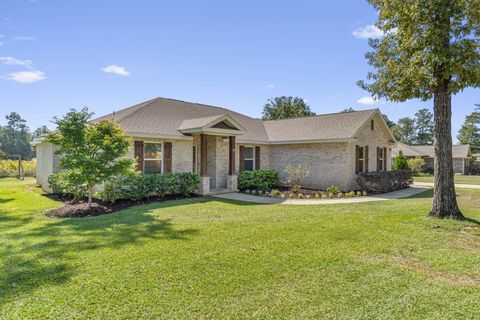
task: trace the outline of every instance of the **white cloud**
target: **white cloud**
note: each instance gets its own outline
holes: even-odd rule
[[[275,88],[275,85],[273,84],[270,84],[262,86],[262,89],[271,89]]]
[[[33,62],[30,60],[21,60],[13,57],[7,56],[3,56],[5,57],[0,57],[0,62],[1,62],[6,65],[15,65],[22,66],[29,69],[32,69]]]
[[[372,105],[377,103],[378,101],[378,99],[377,98],[369,97],[363,97],[359,99],[358,98],[357,103],[365,105]]]
[[[123,67],[115,65],[111,65],[100,69],[106,73],[112,73],[117,75],[126,76],[130,75],[130,72],[129,72]]]
[[[21,83],[27,84],[36,82],[41,81],[45,79],[45,74],[41,71],[22,71],[18,72],[12,73],[4,77],[7,80],[9,80]]]
[[[384,36],[384,32],[372,24],[373,25],[369,25],[362,27],[361,27],[352,32],[352,35],[358,38],[363,39],[369,39],[367,38],[377,39],[381,38]]]
[[[21,41],[37,41],[38,39],[34,37],[30,36],[18,36],[14,37],[14,40]]]

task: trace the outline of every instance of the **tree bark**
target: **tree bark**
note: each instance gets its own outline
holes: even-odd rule
[[[92,206],[93,190],[93,186],[89,186],[88,189],[88,208],[91,208]]]
[[[464,218],[457,204],[454,180],[452,153],[451,118],[451,93],[448,92],[448,82],[446,81],[434,92],[434,151],[435,155],[434,160],[434,193],[432,210],[428,215],[440,218],[449,218],[457,220],[463,220]]]

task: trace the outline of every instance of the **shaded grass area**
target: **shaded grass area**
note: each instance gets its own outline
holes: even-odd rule
[[[169,319],[202,318],[233,319],[326,318],[349,319],[395,318],[404,319],[452,319],[480,317],[480,230],[476,220],[480,219],[480,190],[469,189],[457,190],[462,211],[472,220],[464,222],[437,220],[426,217],[431,201],[429,192],[407,199],[366,203],[309,206],[259,205],[208,198],[199,198],[142,205],[109,215],[79,219],[57,219],[44,217],[45,210],[61,204],[41,195],[31,180],[25,182],[3,179],[0,183],[0,319]]]
[[[480,176],[459,175],[455,175],[455,183],[459,184],[463,184],[480,185]],[[414,181],[417,182],[428,182],[433,183],[434,181],[434,177],[432,176],[427,176],[425,177],[414,177]]]

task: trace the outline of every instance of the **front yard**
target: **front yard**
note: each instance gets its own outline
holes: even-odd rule
[[[426,217],[431,201],[431,191],[411,199],[369,203],[308,206],[262,205],[223,201],[213,198],[200,198],[149,204],[98,217],[70,219],[46,218],[43,211],[60,204],[42,195],[31,180],[21,182],[4,178],[0,183],[0,319],[164,319],[207,318],[226,319],[251,318],[274,319],[282,318],[391,319],[459,319],[480,318],[480,190],[466,189],[457,190],[462,211],[472,220],[465,222],[441,221]]]

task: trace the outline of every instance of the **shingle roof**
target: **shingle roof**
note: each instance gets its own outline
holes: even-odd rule
[[[368,110],[353,112],[329,114],[307,117],[268,121],[264,121],[265,128],[270,141],[288,141],[311,140],[325,140],[348,139],[353,138],[355,134],[377,110]]]
[[[114,118],[127,133],[144,134],[154,134],[185,137],[179,130],[186,127],[199,127],[223,115],[228,115],[245,129],[245,134],[237,137],[238,142],[263,142],[267,143],[310,140],[337,140],[354,138],[355,134],[378,109],[344,113],[339,113],[289,119],[266,121],[249,117],[225,108],[164,98],[156,98],[115,112],[115,115],[111,114],[97,119],[95,121]]]
[[[434,158],[434,145],[419,145],[413,146],[398,142],[397,143],[394,149],[394,153],[397,155],[400,149],[405,157],[416,157],[418,156],[423,157],[427,157]],[[452,145],[452,158],[466,158],[470,157],[470,145]]]

